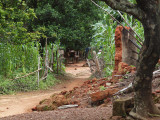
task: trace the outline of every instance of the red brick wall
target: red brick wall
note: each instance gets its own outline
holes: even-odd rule
[[[117,26],[116,30],[115,31],[115,65],[114,70],[112,74],[112,76],[117,75],[125,74],[124,73],[124,68],[123,67],[125,66],[125,69],[130,70],[130,69],[128,69],[126,65],[127,65],[128,64],[124,63],[125,65],[123,65],[122,58],[122,30],[125,29],[121,26]],[[129,29],[129,27],[126,27],[126,29]],[[131,72],[133,70],[129,71]]]

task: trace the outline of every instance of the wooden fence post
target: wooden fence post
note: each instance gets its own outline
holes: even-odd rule
[[[48,58],[48,50],[46,50],[45,65],[45,71],[43,77],[45,80],[47,78],[48,72],[48,61],[49,63]]]
[[[52,44],[52,48],[51,59],[51,63],[50,67],[53,71],[54,70],[53,66],[54,62],[54,48]]]
[[[93,51],[93,58],[95,62],[96,66],[98,72],[100,77],[102,77],[102,75],[100,65],[99,61],[96,54],[96,51]]]
[[[45,61],[44,68],[45,68],[44,73],[42,79],[43,80],[47,78],[48,72],[48,67],[49,63],[48,65],[49,59],[48,61],[48,56],[47,43],[47,39],[46,37],[45,48],[45,53],[46,53],[45,57]]]
[[[62,60],[60,55],[60,74],[62,69],[62,67],[61,69],[62,63],[61,59]]]
[[[58,55],[58,51],[57,49],[56,54],[57,66],[57,75],[59,72],[59,60]]]
[[[38,78],[37,83],[39,88],[39,79],[40,81],[39,77],[40,79],[39,75],[40,63],[40,55],[38,58]]]

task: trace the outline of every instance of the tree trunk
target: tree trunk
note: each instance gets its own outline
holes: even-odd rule
[[[122,11],[132,15],[136,18],[142,22],[144,29],[145,40],[142,48],[140,52],[137,64],[137,71],[136,76],[134,81],[135,101],[135,105],[133,111],[129,114],[137,118],[144,119],[146,118],[144,117],[148,117],[148,113],[155,114],[160,114],[159,110],[156,107],[153,102],[152,97],[152,80],[153,72],[158,61],[160,54],[160,4],[160,0],[137,0],[133,1],[136,3],[132,3],[128,0],[100,0],[103,1],[113,9]]]
[[[131,115],[137,118],[143,119],[146,117],[148,117],[149,113],[152,114],[160,114],[160,111],[156,107],[154,104],[152,97],[152,78],[153,74],[152,74],[154,70],[159,58],[160,48],[160,34],[159,29],[160,31],[160,25],[158,20],[159,18],[155,16],[154,15],[154,19],[152,15],[150,18],[147,16],[148,21],[147,19],[145,22],[143,22],[144,29],[145,41],[140,53],[137,65],[137,71],[136,76],[134,82],[135,100],[135,105],[133,110],[131,113]]]

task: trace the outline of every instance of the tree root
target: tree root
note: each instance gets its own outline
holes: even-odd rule
[[[160,117],[160,114],[153,114],[149,113],[147,114],[151,117]]]
[[[132,110],[129,114],[129,115],[135,119],[142,120],[146,120],[148,119],[136,113]]]
[[[148,119],[136,113],[132,110],[129,114],[129,115],[135,119],[142,120],[148,120]],[[151,117],[160,117],[160,114],[154,114],[148,113],[148,116]]]

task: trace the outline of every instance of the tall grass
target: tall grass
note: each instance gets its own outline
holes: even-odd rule
[[[0,76],[0,94],[11,94],[17,92],[25,92],[33,90],[43,89],[47,89],[47,88],[52,86],[59,82],[60,81],[56,79],[53,74],[48,74],[48,76],[46,80],[44,81],[41,80],[38,87],[37,82],[37,75],[32,75],[25,78],[15,79],[16,80],[11,80],[3,76]]]
[[[95,47],[95,45],[97,49],[102,49],[102,52],[100,56],[103,56],[103,58],[105,62],[105,69],[104,67],[105,75],[107,76],[111,75],[114,65],[115,46],[114,35],[115,37],[115,28],[117,24],[117,23],[110,19],[111,18],[107,15],[104,15],[104,21],[100,21],[100,22],[94,25],[93,24],[93,29],[96,30],[95,35],[94,33],[93,40],[94,40],[91,44],[92,47]]]
[[[5,77],[9,78],[18,77],[14,75],[16,74],[14,73],[20,72],[24,74],[28,72],[30,72],[36,70],[37,68],[39,52],[37,48],[38,48],[38,43],[36,46],[35,43],[32,42],[24,45],[20,45],[2,44],[1,42],[0,47],[0,74],[5,76]]]
[[[40,46],[39,43],[32,42],[26,44],[18,45],[4,44],[0,43],[0,86],[0,94],[6,94],[19,91],[26,91],[40,89],[45,89],[50,86],[54,85],[58,80],[56,80],[53,74],[49,73],[47,79],[44,81],[41,80],[38,88],[37,81],[37,73],[34,74],[26,77],[25,78],[15,79],[13,78],[20,77],[34,71],[38,69],[38,62],[39,50]],[[40,67],[43,68],[43,59],[41,59],[41,63]],[[51,55],[51,49],[49,46],[48,50],[49,49]],[[40,76],[42,76],[41,73]]]

